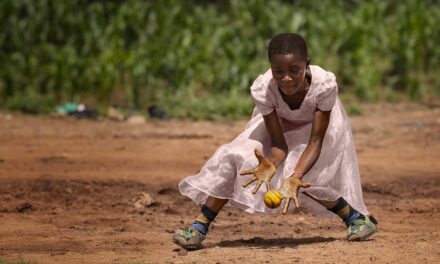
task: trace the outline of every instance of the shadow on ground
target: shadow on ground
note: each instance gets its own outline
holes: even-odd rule
[[[296,247],[300,245],[313,244],[318,243],[331,242],[340,240],[341,239],[330,237],[326,237],[314,236],[316,237],[298,238],[279,238],[265,239],[260,237],[256,237],[249,239],[224,240],[212,246],[227,247],[251,247],[261,248],[284,247]]]

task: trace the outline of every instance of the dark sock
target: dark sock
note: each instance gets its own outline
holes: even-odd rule
[[[209,230],[209,227],[212,221],[216,218],[217,214],[217,213],[213,211],[208,207],[205,205],[203,205],[200,214],[192,225],[191,228],[196,229],[201,235],[203,240],[207,234]]]
[[[329,209],[332,212],[338,215],[344,222],[348,227],[353,221],[365,217],[359,212],[353,208],[346,202],[344,198],[340,197],[337,203],[333,208]]]

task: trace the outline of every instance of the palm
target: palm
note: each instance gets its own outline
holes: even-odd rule
[[[263,157],[259,150],[255,149],[255,154],[259,162],[259,165],[253,169],[248,170],[240,172],[240,175],[244,175],[253,174],[254,176],[248,179],[243,185],[244,188],[255,181],[259,181],[255,187],[252,192],[254,194],[256,193],[263,183],[264,182],[268,191],[271,189],[270,186],[270,181],[271,179],[274,175],[276,171],[276,168],[274,164],[270,161]]]
[[[286,200],[284,206],[283,210],[283,214],[286,214],[290,204],[291,200],[293,199],[296,208],[299,208],[300,206],[298,199],[298,190],[301,186],[303,188],[307,188],[311,186],[311,184],[307,183],[305,183],[298,178],[296,177],[289,177],[284,180],[282,186],[279,190],[279,191]]]

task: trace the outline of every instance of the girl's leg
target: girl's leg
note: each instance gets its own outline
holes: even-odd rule
[[[227,199],[222,199],[210,196],[209,196],[205,204],[208,207],[213,211],[217,213],[221,210],[228,201]]]
[[[304,192],[304,194],[311,198],[342,218],[344,222],[348,225],[353,221],[357,219],[362,217],[363,215],[352,207],[346,202],[344,198],[340,197],[339,199],[333,201],[323,200],[316,199],[316,198],[306,192]],[[376,225],[377,223],[373,216],[369,215],[368,215],[372,220]]]
[[[319,203],[340,217],[348,227],[353,221],[354,221],[360,218],[365,217],[362,214],[352,207],[346,202],[344,198],[340,197],[339,199],[332,201],[321,200],[317,199],[311,195],[306,192],[303,193],[307,195],[307,196]]]
[[[365,216],[352,207],[347,203],[343,197],[341,197],[334,201],[328,201],[316,199],[316,198],[306,192],[304,192],[307,196],[319,203],[325,207],[330,211],[334,213],[340,217],[344,222],[348,228],[347,231],[347,240],[353,241],[364,240],[369,237],[377,231],[377,226],[376,228],[377,221],[371,216]]]
[[[337,203],[337,200],[332,201],[320,200],[316,199],[315,197],[311,195],[306,192],[302,192],[310,198],[324,206],[325,208],[330,209],[334,207]]]
[[[199,215],[191,226],[188,230],[177,230],[173,238],[174,242],[180,246],[189,249],[197,249],[202,246],[201,242],[204,240],[209,230],[209,227],[211,223],[216,217],[219,212],[224,206],[228,201],[227,199],[222,199],[210,196],[202,207],[201,211]]]

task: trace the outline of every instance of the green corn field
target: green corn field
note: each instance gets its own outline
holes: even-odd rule
[[[249,88],[255,78],[268,68],[267,47],[269,39],[280,32],[297,32],[307,39],[311,64],[318,64],[336,74],[341,92],[365,101],[438,98],[440,93],[440,2],[411,0],[393,1],[373,0],[280,1],[247,0],[204,1],[78,0],[1,0],[0,8],[0,107],[35,113],[52,111],[55,105],[65,102],[86,102],[101,109],[114,104],[141,110],[155,104],[177,117],[198,119],[215,118],[240,118],[252,112],[252,101],[249,95]]]

